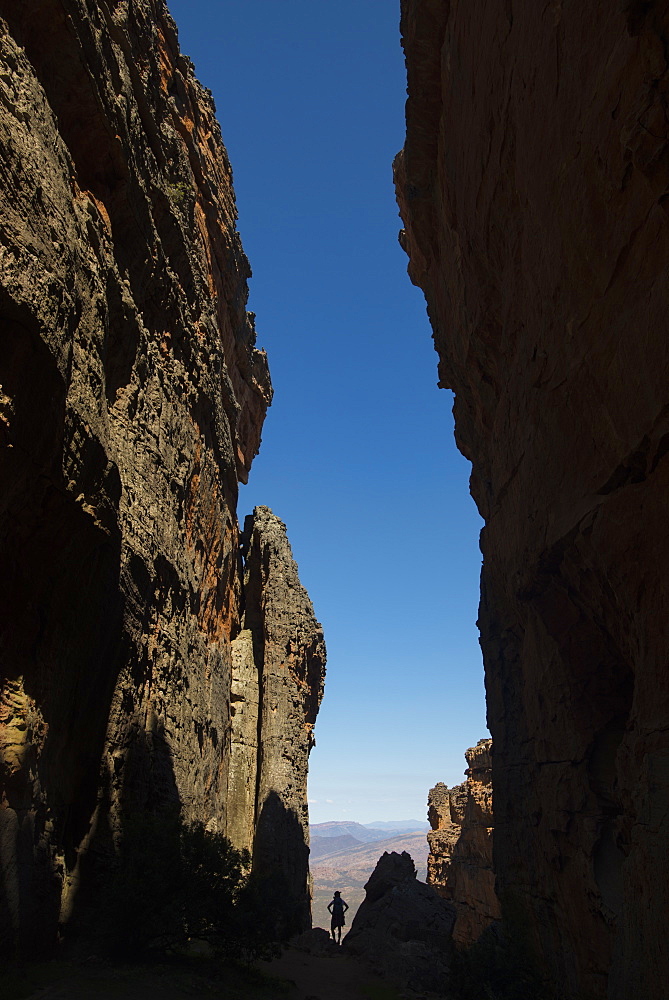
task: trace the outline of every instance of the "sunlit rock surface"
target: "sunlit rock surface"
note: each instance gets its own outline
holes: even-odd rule
[[[473,464],[471,491],[485,520],[480,625],[485,663],[489,725],[494,742],[495,868],[503,915],[516,941],[522,941],[564,994],[616,1000],[665,998],[669,973],[664,924],[669,907],[669,681],[667,496],[669,488],[669,281],[667,114],[669,14],[658,2],[565,3],[403,0],[402,28],[408,71],[407,139],[395,171],[411,277],[425,291],[443,385],[455,390],[456,441]]]
[[[2,945],[43,949],[94,900],[91,877],[99,858],[119,843],[124,815],[181,802],[184,814],[247,844],[259,824],[258,808],[276,791],[292,831],[304,828],[305,751],[321,691],[323,655],[307,677],[295,666],[294,699],[284,698],[268,731],[265,708],[259,723],[264,754],[262,796],[230,793],[231,698],[257,702],[258,662],[248,676],[233,665],[232,642],[243,635],[244,591],[236,508],[238,480],[246,481],[272,391],[264,353],[256,349],[253,316],[246,311],[249,266],[238,238],[231,172],[210,95],[195,80],[190,62],[179,53],[175,27],[162,0],[96,4],[89,0],[0,0],[0,411],[0,644],[3,678],[0,712],[2,895],[0,914]],[[273,735],[284,708],[290,708],[292,733],[302,706],[306,712],[293,755]],[[267,648],[272,670],[310,657],[298,632],[290,649]],[[269,774],[276,749],[286,774]],[[300,899],[286,902],[304,912],[305,860]]]
[[[235,665],[236,649],[233,658],[232,762],[231,815],[249,815],[246,796],[236,807],[235,794],[244,786],[254,797],[254,822],[252,844],[255,870],[264,877],[266,904],[276,906],[279,933],[283,937],[310,927],[310,893],[308,881],[309,837],[307,794],[308,755],[313,745],[313,728],[323,692],[326,653],[321,626],[316,620],[309,596],[302,586],[283,523],[266,507],[256,507],[252,515],[246,518],[242,542],[245,563],[243,630],[232,648],[242,642],[241,668],[246,674],[253,660],[256,680],[247,689],[258,694],[255,708],[249,700],[243,706],[247,716],[239,727],[235,692],[242,688]],[[253,744],[254,734],[257,741],[255,756],[247,751]]]
[[[452,939],[461,946],[472,945],[500,914],[495,888],[493,863],[492,741],[486,738],[465,752],[467,762],[466,779],[462,784],[450,789],[441,782],[431,789],[428,799],[428,817],[433,830],[427,834],[430,852],[428,856],[427,883],[434,886],[442,897],[453,903],[457,914]]]

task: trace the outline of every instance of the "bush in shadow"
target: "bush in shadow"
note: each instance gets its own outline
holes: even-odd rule
[[[541,1000],[562,1000],[528,960],[526,955],[513,942],[500,938],[492,929],[475,944],[465,951],[454,953],[449,978],[449,997],[453,1000]]]
[[[115,958],[136,959],[154,951],[184,953],[192,939],[207,942],[215,953],[225,958],[245,962],[274,953],[261,883],[250,871],[251,859],[249,851],[237,851],[223,834],[208,831],[201,823],[185,824],[178,814],[147,814],[127,820],[117,861],[107,880],[104,931],[106,948]]]

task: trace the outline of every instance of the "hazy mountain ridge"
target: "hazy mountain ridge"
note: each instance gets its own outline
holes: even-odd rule
[[[361,843],[365,843],[383,839],[388,834],[377,829],[369,829],[361,824],[351,821],[341,821],[310,825],[310,836],[313,842],[313,838],[331,838],[349,835]]]
[[[398,852],[407,851],[412,857],[416,866],[419,880],[425,881],[428,849],[426,836],[422,832],[399,834],[382,840],[341,847],[329,853],[320,855],[316,864],[311,865],[312,874],[316,872],[326,878],[331,870],[335,881],[342,876],[346,876],[350,884],[356,883],[363,885],[373,870],[379,857],[385,852]]]
[[[313,881],[313,926],[329,927],[329,916],[326,908],[335,890],[339,890],[351,908],[347,918],[347,928],[351,924],[357,908],[364,897],[364,886],[371,875],[380,856],[385,852],[408,852],[413,859],[419,880],[426,881],[428,847],[425,829],[413,830],[383,831],[382,838],[340,846],[344,836],[355,841],[355,833],[343,833],[337,836],[336,829],[361,829],[368,833],[373,832],[361,824],[349,823],[330,823],[311,825],[311,859],[310,868]],[[327,827],[329,832],[324,835],[319,831]],[[328,850],[328,840],[332,842],[332,850]],[[429,824],[419,824],[427,829]]]
[[[364,824],[367,829],[379,829],[387,831],[399,831],[408,832],[429,831],[430,827],[429,823],[425,821],[413,820],[400,820],[396,821],[377,821],[372,823]]]
[[[360,842],[365,843],[383,840],[396,835],[404,835],[411,832],[427,832],[430,828],[427,822],[411,820],[399,820],[397,821],[387,821],[368,824],[361,824],[355,821],[333,821],[317,824],[310,824],[310,834],[312,841],[316,838],[330,838],[350,835]]]
[[[318,859],[329,856],[333,854],[360,846],[360,842],[348,833],[341,836],[312,837],[310,845],[310,857],[312,861]]]

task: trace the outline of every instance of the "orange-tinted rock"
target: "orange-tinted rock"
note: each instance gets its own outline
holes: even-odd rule
[[[565,3],[404,0],[402,26],[408,71],[407,140],[396,171],[411,278],[425,290],[443,385],[455,390],[456,441],[473,464],[471,491],[485,520],[480,625],[485,663],[489,726],[494,740],[495,868],[503,915],[514,938],[523,942],[564,994],[619,1000],[664,998],[669,977],[669,952],[664,943],[664,919],[669,909],[669,604],[666,499],[669,486],[669,341],[667,337],[669,241],[666,95],[669,87],[666,47],[669,25],[666,5],[651,2]]]
[[[487,927],[500,916],[499,904],[495,891],[495,879],[493,867],[492,756],[492,740],[486,739],[464,753],[468,764],[465,782],[449,790],[442,782],[431,790],[428,799],[428,818],[433,829],[427,836],[429,848],[427,881],[455,906],[456,920],[453,931],[453,939],[458,945],[466,946],[475,942]]]
[[[0,887],[0,943],[32,950],[54,941],[58,922],[67,926],[87,902],[99,903],[88,876],[96,857],[117,847],[126,814],[181,803],[184,817],[232,834],[242,821],[228,809],[232,641],[241,629],[244,604],[236,492],[258,448],[264,415],[272,394],[265,353],[256,349],[253,316],[246,311],[250,270],[239,239],[230,167],[211,99],[178,49],[176,29],[162,0],[96,4],[88,0],[0,0],[0,481],[0,641],[3,675],[0,720],[4,897]],[[309,705],[310,721],[320,692],[319,679]],[[255,810],[255,795],[240,808]],[[294,774],[306,763],[298,753]]]

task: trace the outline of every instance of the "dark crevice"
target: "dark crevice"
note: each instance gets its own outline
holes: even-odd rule
[[[633,451],[616,469],[609,479],[597,492],[601,495],[607,495],[626,486],[640,483],[645,480],[647,473],[648,459],[650,444],[650,439],[646,434],[638,448]]]
[[[633,37],[637,36],[643,29],[648,15],[653,8],[655,4],[654,0],[627,0],[623,7],[623,11],[626,17],[626,24],[628,33]]]

